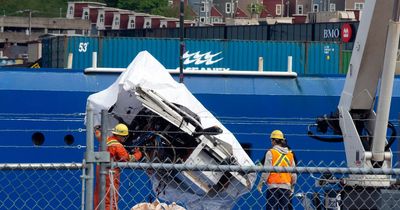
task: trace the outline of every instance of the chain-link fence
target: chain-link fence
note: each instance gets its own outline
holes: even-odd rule
[[[275,202],[284,200],[283,194],[267,194],[268,188],[264,184],[261,194],[257,189],[261,173],[273,171],[297,173],[297,181],[294,188],[286,197],[291,200],[287,208],[300,209],[398,209],[400,205],[400,195],[399,186],[396,182],[400,176],[400,169],[373,169],[347,168],[339,164],[334,167],[335,163],[321,163],[317,166],[310,167],[300,162],[298,166],[294,168],[269,167],[255,166],[243,167],[231,165],[194,165],[163,163],[159,161],[155,163],[149,163],[144,160],[140,162],[129,163],[123,162],[113,163],[112,167],[121,169],[119,188],[111,184],[107,195],[119,198],[117,203],[118,209],[143,209],[144,205],[155,208],[158,202],[164,205],[164,209],[176,203],[175,207],[170,209],[178,209],[179,206],[186,209],[265,209],[267,204],[274,205]],[[0,209],[83,209],[85,205],[85,193],[83,169],[83,164],[0,164],[0,170],[1,176]],[[254,174],[258,178],[249,185],[248,191],[240,196],[231,192],[239,192],[234,189],[242,189],[242,183],[232,181],[233,172],[241,174]],[[220,178],[215,185],[201,185],[202,180],[194,181],[187,178],[194,174],[207,171],[214,175],[220,174]],[[359,185],[345,185],[351,181],[360,180],[355,176],[362,176],[367,175]],[[114,174],[113,170],[107,170],[108,178],[112,178]],[[100,207],[95,205],[94,210]],[[109,199],[113,202],[117,199]]]
[[[122,169],[120,177],[120,185],[118,190],[111,183],[111,188],[115,190],[111,196],[119,198],[118,205],[119,209],[129,209],[142,203],[164,202],[166,206],[175,203],[186,209],[265,209],[267,204],[276,208],[282,201],[286,206],[284,197],[288,198],[287,209],[395,209],[400,207],[400,195],[399,186],[396,182],[400,175],[400,169],[390,169],[386,170],[376,169],[349,168],[338,166],[332,168],[333,163],[326,164],[322,163],[315,167],[308,167],[301,164],[296,168],[264,167],[260,166],[244,167],[229,165],[193,165],[162,163],[124,163],[120,162],[112,165]],[[298,177],[294,189],[289,190],[287,195],[278,193],[270,189],[264,184],[261,193],[257,189],[261,172],[271,172],[271,171],[296,173]],[[249,185],[248,192],[239,197],[235,192],[242,188],[241,183],[232,181],[233,171],[242,174],[253,174],[257,175],[257,180]],[[189,180],[190,175],[200,171],[207,171],[214,175],[221,174],[220,178],[214,186],[203,185],[200,175],[197,181],[193,179]],[[346,185],[352,181],[362,179],[357,185]]]
[[[40,163],[0,164],[0,209],[102,209],[110,204],[119,209],[155,209],[160,208],[169,209],[265,209],[268,205],[274,207],[279,204],[289,209],[400,209],[400,199],[399,184],[400,168],[395,164],[387,169],[378,168],[348,168],[344,160],[344,150],[335,150],[333,155],[324,153],[333,152],[332,148],[321,150],[302,150],[296,143],[293,150],[298,158],[296,167],[264,167],[257,164],[257,159],[261,159],[266,149],[258,147],[265,142],[254,145],[241,145],[255,163],[241,165],[231,159],[218,162],[211,160],[223,154],[214,142],[207,147],[197,142],[190,147],[171,147],[170,139],[174,136],[176,141],[186,140],[180,131],[169,132],[168,136],[155,132],[149,132],[142,127],[138,130],[131,130],[131,140],[138,139],[143,143],[136,145],[125,145],[128,151],[137,147],[145,154],[139,162],[113,162],[109,157],[107,152],[101,152],[101,146],[94,136],[94,126],[88,126],[87,129],[76,129],[75,142],[65,145],[55,147],[37,144],[45,139],[61,139],[64,144],[71,138],[60,138],[56,135],[37,135],[33,132],[32,139],[34,146],[21,145],[2,147],[4,154],[22,155],[28,151],[30,158],[39,157],[31,161],[47,159],[54,162],[53,156],[59,161],[70,158],[83,160],[83,164],[67,163]],[[260,193],[257,187],[263,173],[274,172],[297,174],[297,181],[293,188],[285,190],[273,190],[264,183]],[[306,137],[295,133],[288,133],[289,139],[295,135],[297,142],[307,143]],[[188,161],[197,148],[201,151],[193,161]],[[208,162],[202,160],[204,154],[213,157]],[[2,133],[14,134],[16,130],[7,130]],[[57,133],[64,133],[64,130],[48,129]],[[102,132],[110,132],[110,128],[103,130]],[[201,139],[204,143],[210,139]],[[262,133],[263,139],[268,134]],[[91,124],[90,117],[86,123]],[[252,138],[260,133],[250,135]],[[321,146],[316,144],[312,149]],[[24,158],[25,163],[31,160]],[[84,131],[87,135],[85,143]],[[104,166],[103,172],[99,166]],[[103,181],[99,175],[104,175]]]
[[[0,209],[80,209],[82,204],[82,193],[83,188],[82,181],[83,169],[82,164],[58,164],[54,163],[52,164],[0,164]]]

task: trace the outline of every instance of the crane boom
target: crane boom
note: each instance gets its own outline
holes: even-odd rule
[[[367,0],[364,7],[362,17],[355,42],[345,83],[338,107],[340,129],[342,133],[345,146],[347,163],[349,167],[379,168],[391,168],[392,162],[392,154],[389,148],[385,148],[387,143],[386,135],[391,101],[397,53],[400,33],[400,26],[398,20],[398,0]],[[350,185],[374,186],[390,186],[390,176],[373,176],[373,179],[379,179],[380,181],[371,181],[371,177],[367,175],[352,175]],[[374,110],[377,92],[379,89],[379,98],[376,113]],[[393,10],[393,14],[389,13]]]

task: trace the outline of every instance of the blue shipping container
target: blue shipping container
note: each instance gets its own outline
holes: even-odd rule
[[[95,52],[99,53],[98,38],[94,37],[64,37],[66,38],[68,42],[67,46],[67,50],[64,56],[65,60],[67,61],[69,53],[73,53],[73,57],[72,68],[77,68],[75,69],[91,67],[92,65],[92,58],[93,52]],[[67,62],[66,62],[65,63],[64,67],[67,67]]]
[[[69,53],[73,53],[72,68],[79,69],[87,68],[92,66],[92,54],[99,51],[98,42],[98,38],[75,36],[55,36],[51,37],[42,39],[42,57],[43,67],[48,68],[66,68],[68,64],[68,57]]]
[[[307,66],[305,74],[309,75],[312,74],[339,74],[340,49],[340,45],[338,43],[324,42],[308,42],[307,45],[307,54],[308,58],[307,61]]]
[[[293,56],[293,69],[300,73],[304,72],[304,61],[305,57],[304,43],[298,42],[278,42],[256,41],[233,41],[211,40],[185,40],[185,47],[184,63],[185,69],[204,70],[234,70],[257,71],[259,57],[263,57],[264,61],[264,70],[273,71],[287,71],[287,56]],[[159,39],[137,38],[107,38],[102,40],[101,44],[102,48],[101,58],[99,58],[99,62],[102,67],[116,67],[125,68],[140,51],[147,50],[168,69],[175,69],[179,67],[179,39]]]
[[[202,40],[186,39],[185,44],[184,65],[185,69],[196,70],[229,70],[258,71],[259,58],[263,57],[263,71],[287,71],[288,63],[288,57],[292,55],[292,69],[300,75],[315,74],[338,74],[340,67],[340,44],[332,42],[297,42],[277,41],[219,40]],[[43,55],[44,67],[61,68],[67,67],[68,54],[73,52],[73,63],[72,67],[76,69],[83,69],[92,66],[92,53],[97,51],[98,57],[97,66],[103,67],[126,68],[134,58],[140,51],[147,50],[168,69],[175,69],[179,68],[179,39],[173,39],[141,38],[123,38],[119,37],[115,38],[79,37],[68,37],[53,37],[43,43]]]
[[[103,67],[107,67],[126,68],[140,51],[146,50],[154,56],[158,60],[167,68],[171,68],[179,64],[179,40],[175,39],[163,39],[141,38],[105,38],[101,40],[101,44],[99,58],[99,66]]]

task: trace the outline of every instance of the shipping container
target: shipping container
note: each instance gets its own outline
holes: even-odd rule
[[[63,68],[63,64],[65,59],[63,57],[65,49],[64,44],[65,43],[63,37],[58,37],[55,39],[51,40],[50,48],[53,53],[49,55],[51,56],[50,64],[55,67],[58,68]]]
[[[345,50],[351,50],[355,39],[359,23],[354,21],[352,22],[341,22],[319,23],[295,24],[258,25],[234,26],[218,26],[196,27],[189,27],[185,28],[185,38],[194,39],[213,39],[236,40],[253,40],[276,41],[327,41],[342,42],[342,36],[341,38],[343,24],[349,24],[351,28],[351,39],[347,42],[343,42],[351,44],[345,46]],[[144,29],[122,30],[106,30],[101,32],[103,37],[113,37],[117,36],[122,37],[173,38],[179,38],[179,28],[161,28],[159,29]]]
[[[292,67],[293,71],[301,75],[306,74],[334,74],[345,73],[347,58],[351,52],[341,54],[344,44],[333,42],[298,42],[276,41],[222,40],[208,40],[186,39],[185,44],[184,65],[185,69],[196,70],[207,70],[222,71],[229,70],[258,71],[261,58],[263,62],[263,71],[287,71],[288,67],[288,57],[292,56]],[[175,69],[179,68],[179,39],[136,38],[118,37],[99,38],[91,37],[69,37],[63,36],[47,39],[43,45],[43,59],[44,67],[63,68],[67,67],[68,54],[73,53],[73,68],[82,69],[92,66],[92,53],[97,51],[97,66],[104,67],[125,68],[140,51],[147,50],[168,69]],[[50,54],[51,59],[48,58]]]
[[[349,66],[352,53],[353,52],[348,50],[344,50],[340,53],[342,54],[341,57],[341,64],[339,74],[347,74],[348,68]]]
[[[340,49],[340,45],[338,43],[320,42],[308,42],[307,45],[307,65],[306,69],[305,74],[311,75],[316,74],[338,74],[339,72]]]
[[[67,49],[66,54],[64,57],[66,61],[67,61],[68,56],[69,52],[73,54],[73,57],[72,68],[84,68],[91,67],[92,65],[92,60],[93,52],[97,52],[97,53],[101,52],[98,45],[99,39],[95,37],[64,37],[64,38],[67,42],[66,47],[67,45]],[[63,67],[67,67],[67,62],[66,62],[65,62]]]
[[[99,65],[103,67],[112,67],[123,68],[127,67],[137,54],[141,51],[146,50],[150,53],[164,65],[168,68],[174,67],[178,66],[179,60],[179,39],[162,39],[140,38],[105,38],[101,40],[101,48],[100,49],[101,53],[99,59]]]
[[[233,70],[258,71],[258,66],[259,58],[262,57],[264,61],[264,69],[270,71],[287,71],[287,60],[288,56],[293,56],[293,68],[300,72],[304,72],[304,43],[296,42],[275,42],[253,41],[232,41],[210,40],[194,40],[190,39],[185,41],[185,54],[184,64],[185,68],[195,70]],[[104,38],[102,41],[102,51],[99,63],[104,67],[117,67],[122,68],[127,66],[140,51],[147,50],[168,69],[177,69],[179,66],[179,39],[161,39],[131,38]]]
[[[291,41],[313,41],[312,38],[313,31],[312,30],[312,25],[310,24],[276,24],[278,25],[273,25],[269,26],[269,39],[267,40],[272,40]]]
[[[72,64],[72,68],[80,69],[85,68],[92,66],[92,56],[93,52],[98,52],[98,38],[87,37],[79,36],[53,36],[42,39],[42,57],[43,67],[48,68],[66,68],[68,64],[68,57],[69,53],[73,53]]]

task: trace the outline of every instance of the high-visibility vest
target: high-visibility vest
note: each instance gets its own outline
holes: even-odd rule
[[[130,159],[129,154],[121,143],[113,136],[112,136],[108,138],[106,143],[107,145],[107,150],[110,154],[110,157],[115,161],[122,161],[120,162],[129,161]]]
[[[290,150],[287,154],[280,153],[277,149],[273,149],[268,150],[271,151],[272,155],[272,166],[287,167],[293,166],[294,158],[293,154]],[[269,184],[287,184],[291,185],[291,174],[289,173],[281,173],[271,172],[268,177],[267,182]]]
[[[113,137],[110,137],[107,139],[107,143],[106,141],[107,146],[117,145],[119,145],[117,146],[122,145],[118,140]]]

